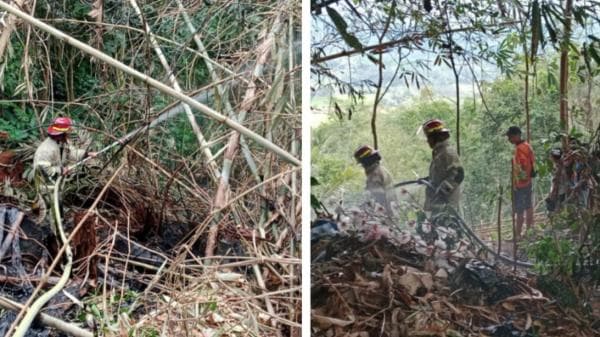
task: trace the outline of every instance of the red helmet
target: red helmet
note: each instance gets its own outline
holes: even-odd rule
[[[438,119],[431,119],[423,124],[422,128],[426,136],[428,137],[431,135],[438,133],[448,133],[451,131],[445,126],[444,122]]]
[[[63,134],[67,132],[70,132],[73,125],[73,123],[71,119],[67,117],[59,117],[54,120],[52,125],[49,126],[47,131],[49,135],[53,136],[57,136]]]

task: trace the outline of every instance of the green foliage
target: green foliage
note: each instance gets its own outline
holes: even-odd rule
[[[146,327],[139,330],[134,333],[133,329],[129,332],[129,336],[150,337],[159,337],[160,335],[160,331],[155,328],[150,327]]]
[[[322,203],[316,196],[314,193],[311,193],[310,196],[311,208],[317,212],[321,212],[325,210]],[[315,187],[320,185],[320,184],[317,179],[311,176],[311,190],[314,190]]]
[[[576,250],[577,248],[572,241],[564,238],[556,238],[548,236],[540,239],[531,245],[531,246],[528,250],[528,254],[536,259],[536,267],[542,274],[554,274],[556,273],[561,275],[572,276],[578,256]]]
[[[552,276],[545,275],[541,275],[537,281],[537,286],[545,293],[549,294],[553,298],[557,300],[561,306],[568,307],[574,307],[578,304],[576,295],[570,287],[562,281]]]
[[[35,138],[38,134],[36,126],[35,119],[31,118],[33,114],[31,108],[24,105],[10,102],[0,103],[0,130],[8,133],[9,135],[8,143],[10,147],[15,146],[24,141]]]

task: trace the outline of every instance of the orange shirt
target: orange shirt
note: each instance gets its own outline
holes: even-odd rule
[[[526,141],[522,141],[522,142],[516,145],[513,159],[512,160],[513,176],[514,188],[523,188],[528,186],[531,184],[533,167],[535,162],[535,156],[533,150],[530,145]]]

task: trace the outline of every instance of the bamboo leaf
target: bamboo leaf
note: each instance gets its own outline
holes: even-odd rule
[[[533,62],[537,54],[538,46],[541,43],[543,46],[544,42],[542,31],[542,25],[540,9],[539,2],[535,0],[532,5],[531,26],[532,26],[531,49],[531,61]]]
[[[339,120],[343,120],[343,114],[342,110],[338,104],[337,102],[335,103],[334,104],[334,112],[336,116],[337,116]]]
[[[541,9],[541,13],[544,19],[545,23],[546,30],[547,30],[550,37],[550,39],[552,43],[557,43],[556,25],[551,19],[549,13],[548,5],[543,5]]]
[[[587,71],[591,73],[592,69],[591,67],[591,63],[590,56],[588,51],[589,45],[587,45],[584,41],[583,46],[581,52],[581,53],[583,57],[584,61]]]
[[[346,22],[342,16],[333,8],[327,7],[326,9],[329,16],[343,39],[346,43],[348,45],[354,49],[362,50],[363,47],[357,37],[347,31],[348,26]]]
[[[589,36],[587,37],[596,42],[600,42],[600,38],[596,37],[596,36],[589,34],[591,35],[587,35]]]
[[[548,72],[547,77],[547,81],[548,87],[556,88],[558,83],[556,77],[553,72]]]
[[[596,64],[600,65],[600,56],[597,51],[595,47],[595,45],[590,45],[589,49],[590,55],[594,60],[596,63]]]
[[[585,25],[585,20],[587,17],[588,16],[586,12],[585,13],[585,8],[580,7],[577,7],[573,8],[573,15],[575,20],[580,26],[584,27]]]
[[[376,65],[380,65],[379,59],[371,54],[367,54],[367,58],[373,63]]]

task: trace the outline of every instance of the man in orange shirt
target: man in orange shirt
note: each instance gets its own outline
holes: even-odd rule
[[[516,239],[519,240],[523,226],[524,218],[528,229],[533,228],[532,185],[532,179],[535,175],[534,167],[535,163],[535,157],[532,146],[520,137],[522,133],[519,127],[515,126],[511,126],[507,131],[506,135],[511,143],[515,145],[515,150],[512,162],[512,172],[514,201],[513,210],[516,214]]]

